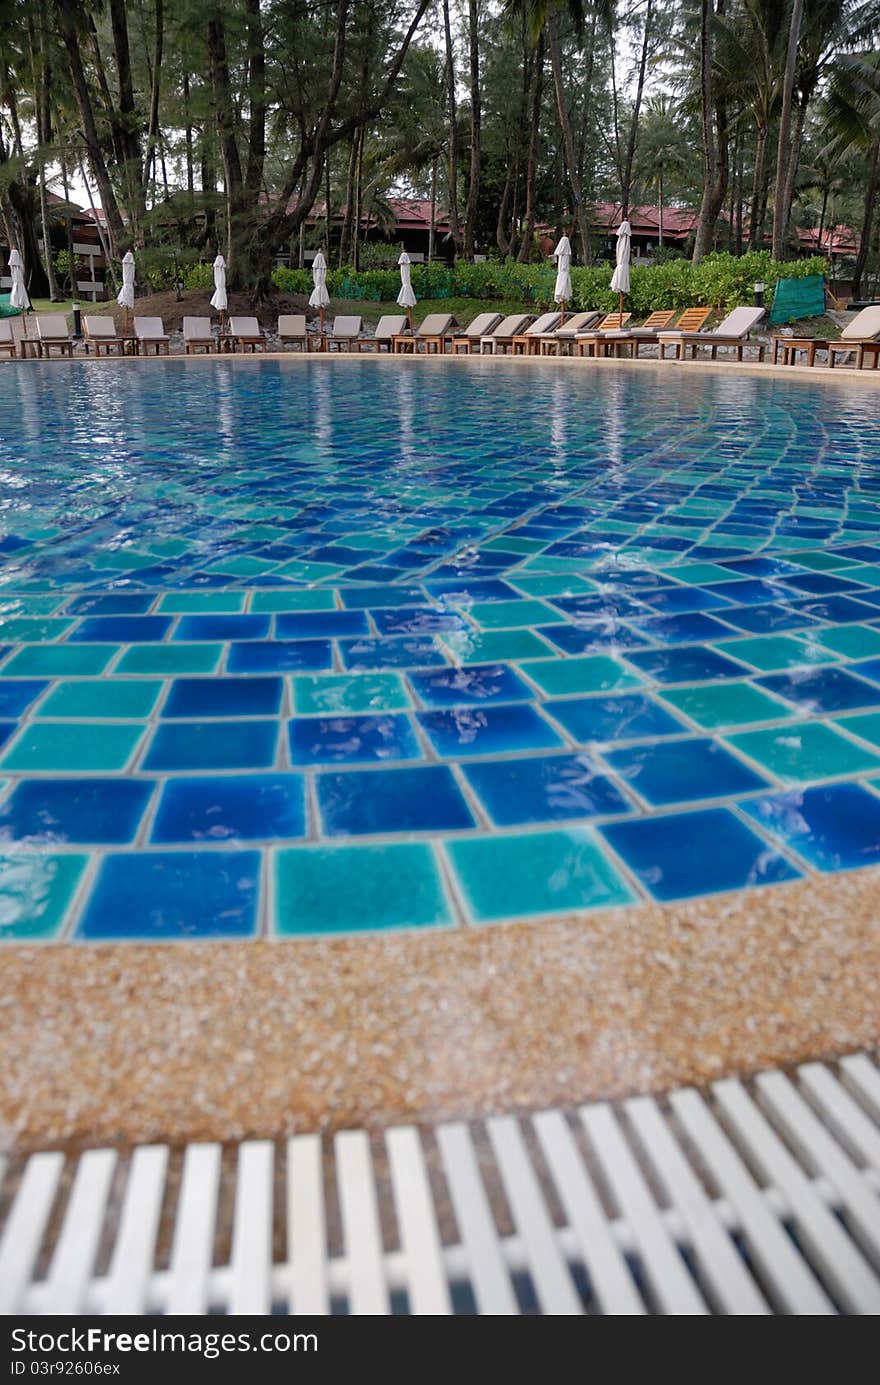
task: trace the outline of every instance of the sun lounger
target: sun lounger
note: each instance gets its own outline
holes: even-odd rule
[[[353,315],[346,316],[341,315],[334,318],[333,324],[327,343],[328,349],[346,350],[350,351],[356,349],[354,345],[360,338],[363,324],[362,317]]]
[[[699,347],[708,346],[711,351],[711,359],[716,359],[719,347],[730,347],[735,351],[737,360],[742,362],[744,346],[751,331],[764,316],[764,308],[742,306],[733,309],[716,328],[710,331],[689,332],[679,329],[669,332],[659,332],[660,359],[664,359],[667,346],[675,346],[675,359],[682,360],[689,345],[693,359]],[[758,359],[763,361],[765,348],[763,343],[758,344]]]
[[[479,342],[479,348],[480,354],[494,354],[496,349],[496,343],[500,343],[501,352],[508,348],[515,336],[520,335],[534,322],[534,315],[526,313],[521,313],[507,316],[500,321],[492,331],[480,337]]]
[[[219,348],[218,344],[212,333],[210,318],[199,316],[184,316],[182,326],[183,330],[184,348],[186,354],[192,354],[200,349],[210,353]]]
[[[635,327],[609,331],[605,334],[608,339],[606,355],[610,349],[615,355],[629,354],[630,358],[638,358],[641,345],[657,345],[660,333],[667,330],[684,331],[700,331],[710,314],[710,308],[692,308],[684,311],[673,329],[672,324],[676,310],[660,310],[650,314],[644,323]]]
[[[96,356],[100,356],[102,348],[108,356],[112,348],[116,348],[120,354],[124,351],[126,339],[119,336],[117,330],[115,321],[112,316],[92,315],[85,315],[83,319],[84,341],[86,354],[93,345]]]
[[[12,319],[0,318],[0,353],[7,352],[12,359],[17,353],[17,341],[13,332]]]
[[[58,349],[62,355],[72,355],[73,346],[68,329],[66,315],[59,313],[37,313],[32,320],[36,335],[33,339],[38,356],[50,356],[53,348]]]
[[[572,347],[577,334],[593,328],[602,315],[596,309],[573,314],[553,331],[534,336],[532,340],[538,343],[538,355],[553,355],[566,354]]]
[[[304,352],[310,349],[309,336],[307,328],[306,314],[288,314],[279,316],[277,332],[280,346],[284,348],[288,346],[298,346],[300,350]]]
[[[596,327],[586,332],[579,332],[575,339],[575,350],[578,357],[607,355],[608,341],[608,334],[612,332],[619,332],[631,318],[631,313],[614,312],[605,315]]]
[[[878,361],[877,343],[880,339],[880,306],[865,307],[857,315],[842,331],[840,341],[828,341],[828,365],[833,368],[836,362],[835,358],[855,349],[857,367],[861,369],[867,356],[873,355],[875,369]]]
[[[524,355],[537,354],[541,336],[554,330],[561,324],[562,314],[558,310],[541,315],[529,325],[515,333],[508,340],[499,333],[494,339],[493,354],[509,349],[512,355]]]
[[[165,333],[164,324],[160,317],[144,317],[134,316],[134,327],[136,350],[138,355],[143,348],[144,355],[149,354],[149,350],[152,346],[156,355],[163,353],[169,355],[169,336]]]
[[[416,353],[423,347],[426,354],[443,354],[445,340],[452,335],[453,329],[457,325],[453,314],[429,314],[423,321],[412,336],[400,334],[393,337],[393,349],[395,353],[408,352]]]
[[[399,315],[383,315],[377,324],[374,335],[370,338],[359,338],[355,344],[357,351],[371,350],[375,349],[378,353],[383,350],[392,351],[394,340],[398,337],[405,335],[408,320],[405,314]]]
[[[249,347],[254,352],[259,345],[264,351],[267,345],[265,333],[260,327],[256,316],[232,316],[229,320],[228,339],[234,350],[245,350]]]
[[[503,316],[499,313],[483,312],[476,317],[462,331],[454,334],[449,340],[449,348],[453,354],[466,354],[478,349],[481,337],[493,331],[501,321]]]

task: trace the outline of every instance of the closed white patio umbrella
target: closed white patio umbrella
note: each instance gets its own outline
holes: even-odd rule
[[[628,220],[624,220],[619,227],[617,235],[616,265],[611,282],[611,290],[619,293],[619,311],[622,316],[624,296],[630,292],[631,227]]]
[[[210,301],[211,306],[220,313],[220,329],[222,334],[225,326],[226,311],[228,306],[228,299],[226,285],[226,263],[223,255],[218,253],[213,263],[213,270],[215,291]]]
[[[122,259],[122,285],[117,296],[117,303],[124,308],[124,334],[129,335],[131,326],[131,314],[134,308],[135,262],[133,253],[129,250]]]
[[[401,289],[396,300],[399,305],[404,307],[408,310],[409,327],[411,334],[413,330],[413,323],[412,310],[417,301],[411,282],[411,261],[405,249],[399,257],[398,264],[400,269]]]
[[[319,320],[322,343],[324,346],[324,319],[325,309],[330,300],[326,284],[327,265],[323,253],[319,250],[315,256],[312,266],[313,283],[314,287],[309,299],[309,305],[319,309]]]
[[[561,304],[561,322],[564,322],[565,306],[573,297],[570,269],[571,263],[571,248],[570,241],[567,235],[562,235],[553,253],[553,257],[557,259],[557,275],[554,290],[554,301]]]
[[[12,281],[12,287],[10,297],[10,304],[13,308],[17,308],[23,316],[24,312],[31,307],[24,280],[24,275],[21,257],[18,249],[12,249],[9,259],[9,268]]]

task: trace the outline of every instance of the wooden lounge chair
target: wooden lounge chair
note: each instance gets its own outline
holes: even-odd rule
[[[100,356],[102,347],[106,355],[110,356],[111,348],[115,347],[119,354],[123,354],[126,339],[119,336],[115,321],[112,316],[92,315],[84,315],[83,320],[84,342],[85,350],[87,355],[93,345],[96,356]]]
[[[192,354],[200,349],[204,349],[208,353],[218,349],[218,344],[212,333],[210,318],[201,316],[184,316],[182,324],[185,354]]]
[[[307,352],[310,348],[306,314],[288,314],[279,316],[277,332],[280,346],[284,348],[291,346],[298,346],[301,352]]]
[[[675,316],[675,310],[660,310],[651,313],[644,323],[635,327],[609,331],[606,352],[610,349],[616,355],[629,354],[631,358],[638,358],[641,345],[656,345],[661,331],[672,330],[672,323]],[[710,314],[710,308],[686,309],[675,329],[697,331],[703,326]]]
[[[861,370],[867,355],[873,355],[875,369],[877,365],[878,355],[877,344],[880,339],[880,306],[875,305],[862,309],[857,315],[842,331],[840,341],[828,341],[828,365],[833,368],[836,362],[835,358],[855,349],[857,367]]]
[[[534,320],[534,315],[526,313],[518,313],[503,318],[491,332],[482,336],[479,340],[479,348],[480,354],[494,354],[496,341],[502,342],[502,352],[512,341],[514,336],[521,335]]]
[[[493,353],[503,352],[509,348],[512,355],[529,355],[538,353],[541,336],[556,329],[561,323],[562,315],[560,311],[552,311],[540,316],[526,328],[519,331],[507,342],[500,334],[496,337]]]
[[[340,350],[344,349],[350,351],[356,349],[353,344],[359,340],[363,325],[362,317],[354,315],[345,316],[341,315],[335,317],[327,342],[327,350]]]
[[[169,336],[165,333],[164,324],[162,318],[153,316],[145,317],[134,316],[135,351],[138,355],[143,348],[144,355],[148,355],[151,346],[157,356],[162,352],[168,356],[170,348]]]
[[[620,331],[631,318],[631,313],[614,312],[605,315],[596,327],[586,332],[579,332],[575,339],[575,353],[580,357],[606,355],[608,351],[608,333]]]
[[[12,323],[12,319],[0,318],[0,353],[8,353],[10,358],[14,358],[17,353],[18,344],[13,331]]]
[[[265,351],[267,345],[265,333],[260,327],[256,316],[232,316],[229,320],[228,339],[233,350],[245,351],[249,346],[253,353],[258,346]]]
[[[559,327],[552,331],[533,338],[538,344],[538,355],[554,355],[567,354],[572,348],[577,334],[593,328],[602,315],[595,309],[574,314],[566,319]]]
[[[416,353],[423,348],[426,354],[443,354],[445,341],[452,333],[457,324],[453,314],[429,314],[412,335],[396,335],[393,339],[393,349],[395,353],[408,352]]]
[[[455,334],[449,339],[449,347],[453,354],[466,354],[478,349],[480,337],[493,331],[501,321],[502,317],[500,313],[485,312],[478,315],[462,331]]]
[[[355,345],[358,351],[371,350],[392,352],[393,343],[396,338],[405,335],[408,321],[406,314],[399,315],[383,315],[377,324],[374,335],[369,338],[359,338]]]
[[[49,357],[53,348],[58,349],[62,356],[66,354],[72,356],[73,346],[65,315],[61,313],[37,313],[32,320],[36,330],[34,342],[37,353],[41,358],[44,354]]]
[[[735,351],[737,360],[742,362],[744,346],[751,331],[764,315],[764,308],[741,306],[731,311],[715,329],[708,331],[688,332],[678,328],[671,332],[661,331],[658,335],[660,358],[664,360],[667,346],[675,346],[675,359],[684,359],[687,347],[691,348],[692,358],[696,358],[697,348],[707,345],[711,351],[711,358],[716,360],[719,347],[730,347]],[[763,361],[765,348],[764,343],[759,343],[758,359]]]

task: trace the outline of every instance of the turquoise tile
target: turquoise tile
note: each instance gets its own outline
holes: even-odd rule
[[[407,843],[379,846],[304,847],[280,851],[275,854],[273,928],[278,935],[324,934],[451,925],[454,919],[432,848],[427,845]]]
[[[787,784],[880,771],[880,758],[823,723],[811,722],[795,722],[778,728],[746,732],[728,736],[729,743],[760,766]]]
[[[107,679],[61,681],[41,704],[35,716],[53,718],[127,720],[149,717],[164,687],[162,680]]]
[[[612,658],[600,655],[559,659],[531,660],[521,663],[521,670],[550,697],[580,693],[593,693],[642,686],[644,680]]]
[[[334,594],[332,590],[321,589],[305,591],[257,591],[253,593],[250,608],[253,613],[278,613],[334,610],[335,606]]]
[[[124,653],[116,669],[116,673],[133,674],[166,674],[173,675],[214,673],[218,667],[225,648],[222,644],[156,644],[132,645]]]
[[[560,575],[528,576],[517,573],[512,579],[512,584],[527,596],[536,598],[560,596],[573,596],[598,590],[596,583],[580,577]]]
[[[556,654],[555,650],[533,631],[526,629],[505,629],[478,633],[466,630],[445,632],[439,637],[457,664],[476,664],[544,657]]]
[[[247,592],[236,592],[209,590],[166,594],[159,603],[159,612],[165,614],[215,613],[238,613],[244,611]]]
[[[393,673],[364,674],[349,675],[297,675],[292,678],[293,708],[295,712],[306,714],[342,715],[372,712],[389,712],[410,708],[413,704],[400,675]]]
[[[0,941],[24,943],[51,939],[58,936],[88,860],[87,855],[23,853],[0,855]]]
[[[594,835],[586,828],[447,841],[446,848],[470,916],[478,923],[632,903],[635,895],[600,848]]]
[[[75,624],[73,620],[66,618],[39,617],[10,615],[6,616],[0,614],[0,642],[20,643],[54,641],[66,633]]]
[[[0,763],[5,770],[71,772],[124,770],[145,730],[143,724],[100,723],[96,725],[67,722],[35,722],[26,726],[5,750]]]
[[[497,629],[551,624],[561,622],[564,618],[558,610],[537,599],[524,599],[520,600],[480,602],[469,607],[468,614],[482,629]]]
[[[118,646],[102,645],[32,645],[19,650],[3,667],[3,677],[28,676],[81,676],[101,674],[109,665],[118,652]]]

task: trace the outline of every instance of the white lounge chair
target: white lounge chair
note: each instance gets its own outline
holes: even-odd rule
[[[453,314],[435,313],[427,316],[412,335],[406,334],[395,335],[393,339],[393,349],[394,353],[407,352],[417,353],[422,347],[427,354],[443,354],[445,340],[452,335],[457,324]]]
[[[149,353],[149,348],[153,346],[156,356],[163,352],[168,356],[170,348],[170,338],[165,332],[163,318],[154,316],[134,316],[134,327],[136,350],[139,354],[142,348],[145,355]]]
[[[377,324],[373,338],[359,338],[355,348],[359,351],[375,349],[380,352],[384,350],[391,352],[395,338],[405,335],[408,320],[405,314],[399,315],[383,315]]]
[[[345,349],[350,351],[356,349],[353,344],[359,341],[363,325],[362,317],[354,315],[341,315],[335,317],[327,343],[328,349]]]
[[[124,351],[125,339],[119,336],[114,318],[109,315],[85,315],[83,318],[84,344],[87,355],[93,345],[96,356],[100,356],[102,348],[108,356],[114,346],[120,354]]]
[[[279,314],[277,332],[280,346],[284,348],[288,346],[298,346],[302,352],[309,350],[309,339],[305,314]]]
[[[473,319],[470,324],[461,331],[450,338],[450,348],[453,353],[468,353],[479,348],[480,339],[494,330],[502,320],[502,315],[498,313],[484,312]]]
[[[184,316],[182,323],[185,354],[192,354],[200,349],[210,353],[217,349],[217,342],[213,335],[210,318],[205,316]]]
[[[514,337],[523,333],[529,325],[534,323],[534,315],[527,313],[519,313],[506,316],[488,333],[481,336],[479,340],[479,354],[494,354],[496,341],[502,343],[502,350],[511,343]],[[555,315],[558,323],[559,313]]]
[[[861,310],[852,321],[842,329],[840,341],[828,341],[828,365],[833,368],[835,364],[835,356],[844,355],[855,348],[857,365],[860,370],[867,355],[873,355],[875,369],[880,355],[875,346],[880,340],[880,306],[874,305]]]
[[[716,359],[719,347],[730,347],[735,351],[737,360],[742,362],[744,346],[751,332],[764,316],[764,308],[741,306],[731,311],[716,328],[710,331],[687,332],[679,330],[661,331],[658,336],[660,358],[664,360],[667,346],[675,346],[675,359],[680,360],[684,358],[687,347],[691,348],[692,357],[696,358],[697,348],[707,345],[711,351],[711,359]],[[765,348],[763,343],[758,344],[758,359],[763,361]]]
[[[259,345],[264,351],[267,345],[265,333],[260,327],[256,316],[232,316],[229,320],[229,339],[236,350],[245,350],[248,346],[254,352]]]
[[[573,314],[554,330],[532,338],[537,341],[539,355],[556,355],[565,353],[571,346],[578,333],[586,331],[595,326],[601,315],[596,309]]]
[[[36,333],[34,341],[38,355],[42,357],[44,353],[49,357],[53,348],[57,348],[62,355],[72,355],[73,347],[65,315],[61,313],[37,313],[32,320]]]
[[[515,335],[509,345],[512,355],[530,355],[539,353],[539,341],[542,336],[556,329],[562,323],[562,314],[558,311],[544,313],[522,332]],[[499,347],[505,349],[505,343],[499,338],[494,348],[497,353]]]

